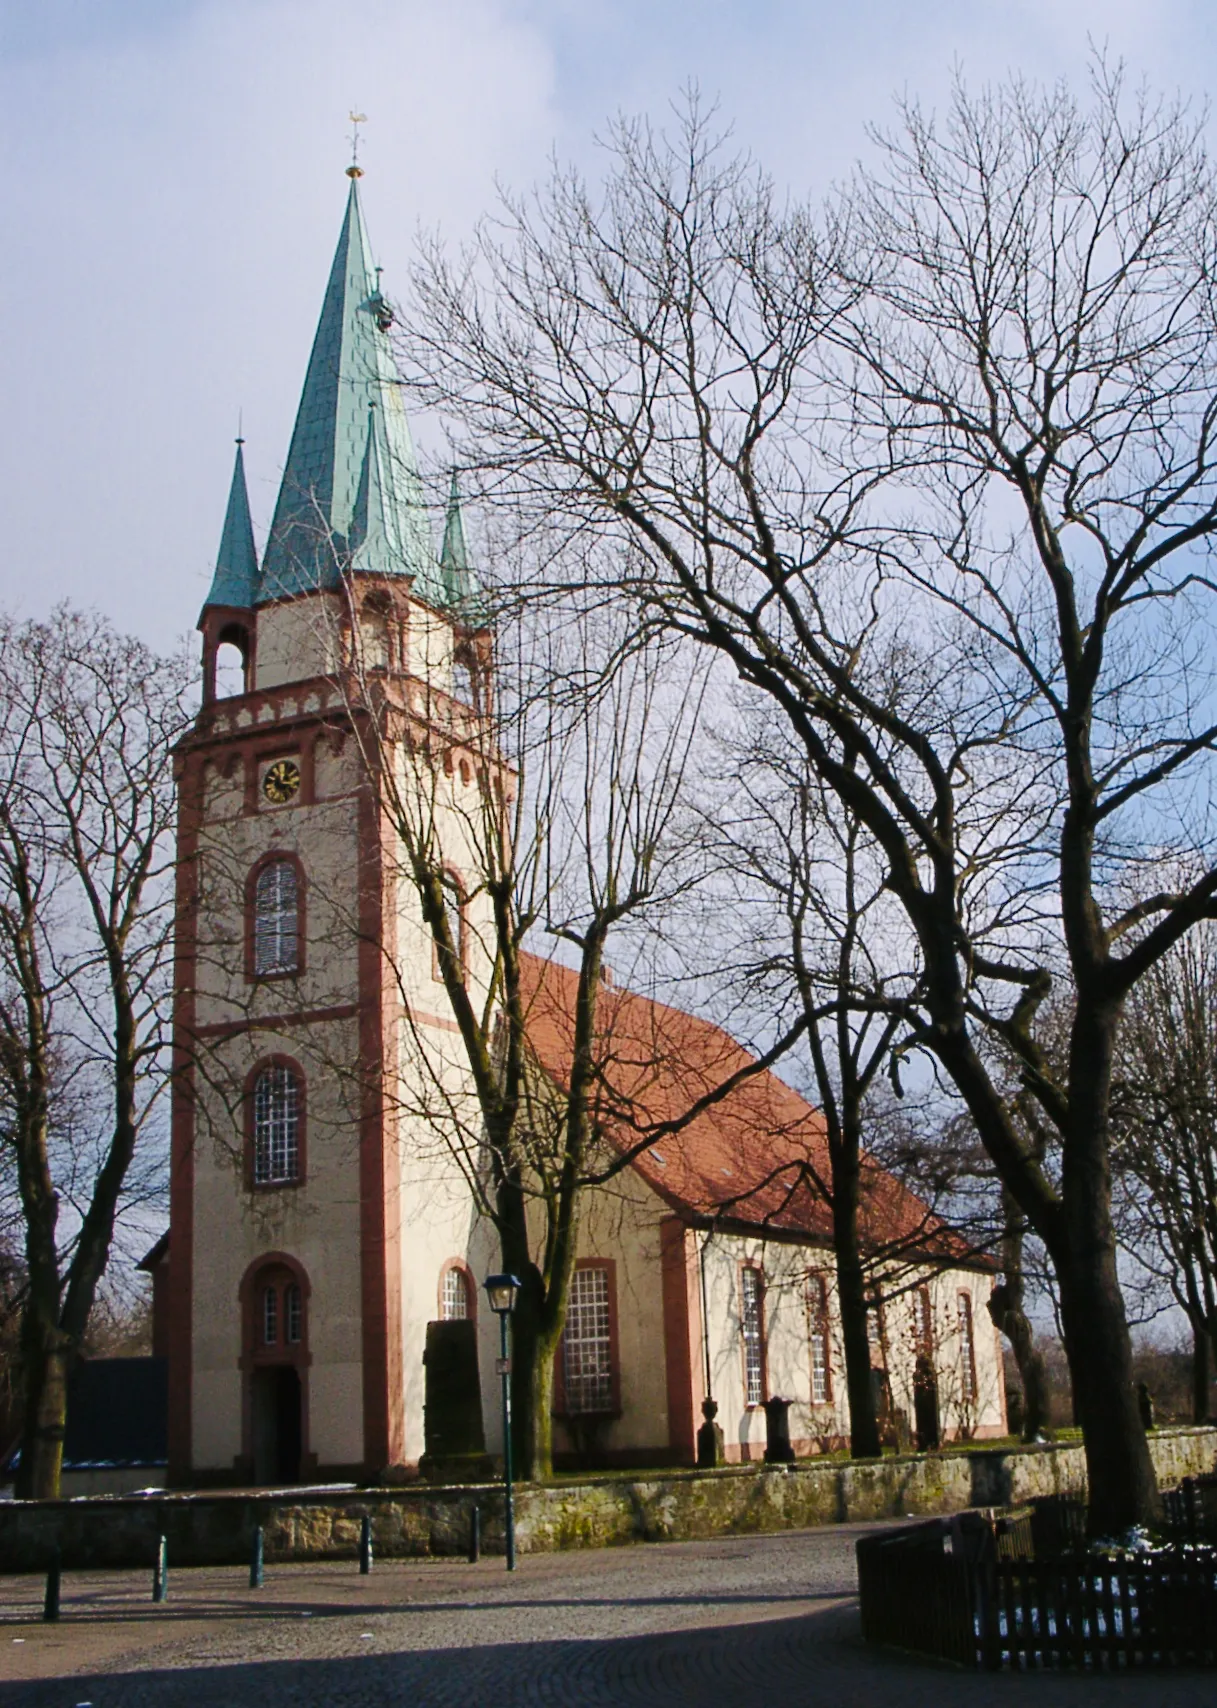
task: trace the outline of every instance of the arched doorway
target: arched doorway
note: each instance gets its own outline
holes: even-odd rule
[[[252,1482],[262,1486],[300,1482],[307,1462],[307,1334],[308,1282],[300,1264],[282,1254],[270,1254],[252,1265],[242,1284],[244,1343],[242,1362],[246,1378],[245,1429],[245,1463]]]

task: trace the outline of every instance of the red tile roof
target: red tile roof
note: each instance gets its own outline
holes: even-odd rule
[[[677,1213],[699,1223],[711,1219],[780,1236],[831,1241],[831,1211],[817,1182],[830,1180],[824,1118],[772,1071],[760,1072],[681,1125],[690,1108],[756,1059],[717,1025],[611,984],[601,989],[597,1014],[599,1080],[596,1113],[599,1131],[620,1156],[645,1139],[655,1140],[631,1162],[639,1174]],[[992,1267],[910,1191],[870,1159],[865,1159],[861,1229],[864,1244],[871,1252],[883,1247]],[[531,1046],[544,1072],[563,1088],[569,1083],[578,974],[557,963],[526,955],[522,966]]]

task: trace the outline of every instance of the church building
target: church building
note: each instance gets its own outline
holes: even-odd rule
[[[393,738],[435,757],[430,789],[446,862],[469,870],[468,809],[493,682],[493,650],[454,485],[439,550],[432,536],[391,347],[392,312],[369,248],[355,168],[265,550],[255,545],[239,444],[214,578],[201,615],[204,703],[178,754],[179,826],[170,1233],[151,1257],[160,1343],[168,1351],[170,1481],[195,1486],[395,1477],[411,1473],[423,1455],[427,1325],[455,1317],[475,1322],[487,1448],[498,1451],[497,1327],[481,1295],[482,1278],[501,1266],[496,1241],[436,1116],[410,1112],[384,1092],[420,1037],[453,1103],[471,1097],[419,901],[393,854],[383,769],[368,765],[344,680],[355,648],[394,711]],[[774,1074],[761,1074],[628,1166],[608,1191],[590,1195],[555,1388],[556,1450],[619,1464],[693,1463],[703,1400],[716,1402],[728,1460],[760,1458],[766,1445],[766,1400],[785,1397],[797,1452],[841,1446],[849,1426],[827,1209],[810,1184],[827,1151],[818,1114]],[[1001,1354],[986,1307],[994,1269],[893,1178],[871,1169],[863,1224],[869,1246],[889,1254],[892,1284],[872,1312],[872,1361],[885,1417],[898,1438],[994,1437],[1006,1433]],[[729,1073],[747,1057],[721,1029],[611,985],[603,997],[624,1034],[666,1041],[645,1093],[658,1119],[710,1075]],[[535,1070],[560,1085],[570,1059],[571,976],[558,964],[529,959]],[[466,976],[486,989],[474,918]]]

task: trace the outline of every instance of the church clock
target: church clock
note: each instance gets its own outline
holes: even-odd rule
[[[270,765],[263,778],[262,791],[265,798],[271,805],[282,805],[291,801],[299,791],[301,779],[299,767],[295,761],[290,759],[281,759]]]

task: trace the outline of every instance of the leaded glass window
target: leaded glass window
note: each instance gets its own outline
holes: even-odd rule
[[[971,1296],[962,1291],[958,1296],[962,1399],[966,1403],[974,1402],[977,1392],[974,1337]]]
[[[441,1307],[443,1320],[466,1320],[469,1316],[469,1293],[467,1279],[463,1271],[455,1267],[451,1267],[445,1273],[443,1278]]]
[[[567,1412],[573,1413],[593,1413],[611,1410],[613,1406],[613,1390],[610,1281],[607,1268],[589,1266],[577,1269],[573,1278],[564,1335],[564,1381]]]
[[[808,1280],[808,1302],[811,1366],[811,1399],[813,1404],[828,1404],[831,1398],[831,1362],[827,1286],[824,1277],[813,1275]]]
[[[763,1307],[763,1280],[760,1270],[751,1267],[743,1269],[741,1279],[741,1321],[744,1351],[746,1404],[752,1406],[761,1404],[764,1398]]]
[[[254,1181],[260,1185],[293,1181],[299,1177],[299,1088],[295,1074],[286,1066],[274,1065],[264,1069],[256,1080],[254,1094]]]

